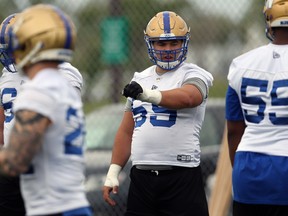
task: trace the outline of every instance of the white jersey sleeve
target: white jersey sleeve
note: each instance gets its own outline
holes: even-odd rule
[[[69,63],[68,62],[64,62],[60,64],[58,68],[59,68],[59,72],[68,80],[71,85],[80,90],[81,93],[83,86],[83,78],[81,74],[78,69],[73,66]]]
[[[200,162],[200,147],[199,136],[205,112],[206,102],[205,98],[201,105],[194,108],[190,108],[175,110],[169,109],[138,100],[132,100],[132,109],[135,125],[132,142],[131,158],[133,165],[139,164],[162,165],[170,165],[190,167],[197,167]],[[176,70],[159,75],[155,72],[155,65],[140,73],[136,72],[134,75],[133,80],[141,84],[144,88],[151,89],[157,89],[161,91],[179,88],[188,80],[192,78],[200,78],[207,86],[207,90],[212,84],[213,78],[210,73],[193,64],[183,63]]]

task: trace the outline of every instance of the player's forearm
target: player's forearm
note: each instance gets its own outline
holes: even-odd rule
[[[27,171],[28,167],[28,164],[26,163],[22,163],[22,160],[17,157],[17,153],[14,151],[7,150],[6,148],[2,148],[0,154],[0,172],[5,175],[12,176],[17,176],[26,171]]]
[[[200,92],[195,86],[191,85],[180,88],[166,91],[161,91],[162,95],[162,99],[159,105],[167,108],[174,109],[178,109],[195,107],[201,104],[203,100],[202,94]]]
[[[123,168],[129,159],[131,152],[131,140],[132,142],[131,136],[119,133],[118,133],[115,138],[115,140],[113,148],[112,156],[111,160],[111,164],[117,164],[121,166]]]
[[[47,118],[40,114],[30,111],[26,111],[22,110],[15,113],[15,122],[13,127],[9,138],[9,142],[6,148],[1,151],[0,166],[1,169],[4,174],[15,176],[27,171],[30,165],[33,158],[42,146],[44,134],[50,122]]]
[[[177,88],[170,90],[164,91],[160,91],[157,89],[153,90],[144,88],[138,83],[136,81],[132,81],[132,82],[126,85],[121,93],[126,97],[130,97],[134,99],[139,100],[172,109],[192,108],[197,106],[201,104],[203,100],[207,95],[207,91],[200,91],[200,89],[205,90],[206,88],[205,84],[198,86],[195,84],[185,83],[181,88]]]
[[[129,147],[126,146],[128,145],[121,145],[120,142],[118,146],[113,149],[112,157],[111,160],[111,164],[117,164],[122,167],[124,167],[129,159],[131,153],[129,152],[131,151]],[[122,142],[123,144],[125,143],[123,142]]]
[[[34,156],[39,149],[41,145],[42,141],[42,136],[34,132],[29,133],[29,130],[19,130],[16,125],[11,132],[11,135],[9,143],[6,148],[3,148],[1,153],[3,159],[0,163],[1,168],[3,173],[7,175],[16,176],[27,171],[29,167]],[[30,134],[30,136],[27,135]]]

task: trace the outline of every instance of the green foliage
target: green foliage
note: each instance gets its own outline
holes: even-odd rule
[[[223,79],[223,77],[219,78],[221,77],[217,77],[214,79],[213,86],[210,88],[209,93],[209,97],[221,98],[225,97],[227,88],[228,87],[228,83],[226,79]]]

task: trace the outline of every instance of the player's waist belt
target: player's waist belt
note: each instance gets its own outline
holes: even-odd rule
[[[165,165],[135,165],[136,168],[140,170],[157,170],[162,171],[167,170],[171,170],[179,168],[180,167],[175,166]]]
[[[140,171],[142,171],[146,173],[154,175],[156,174],[157,176],[160,175],[164,174],[168,174],[176,172],[180,170],[184,170],[189,169],[191,168],[178,166],[162,165],[136,165],[132,168],[135,168]]]

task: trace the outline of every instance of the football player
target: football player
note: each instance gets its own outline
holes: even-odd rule
[[[226,95],[226,115],[228,131],[228,139],[230,158],[233,169],[232,175],[233,195],[233,216],[244,216],[281,216],[288,215],[288,150],[287,146],[288,140],[288,63],[288,0],[267,0],[263,10],[266,23],[266,33],[271,43],[252,50],[234,59],[230,66],[228,77],[229,84]]]
[[[13,102],[18,94],[21,85],[25,83],[26,77],[17,72],[13,59],[7,51],[8,42],[7,41],[9,27],[14,23],[18,15],[16,14],[12,14],[5,19],[1,24],[0,29],[0,60],[3,66],[2,75],[0,79],[0,93],[1,97],[0,118],[0,139],[3,146],[7,146],[8,135],[13,125],[14,119],[14,115],[12,111]],[[11,177],[3,175],[0,175],[0,215],[25,216],[25,210],[20,190],[19,177]],[[77,90],[80,95],[83,84],[83,79],[80,72],[68,62],[62,62],[59,66],[60,71],[64,76]]]
[[[14,117],[12,111],[12,107],[13,101],[17,95],[18,89],[22,83],[24,83],[25,78],[17,73],[15,65],[13,61],[13,58],[7,51],[8,42],[7,44],[8,29],[15,21],[17,14],[12,14],[5,19],[1,24],[0,29],[0,59],[1,63],[4,67],[2,71],[2,75],[0,79],[0,92],[1,96],[0,117],[0,142],[3,147],[7,145],[8,134],[13,125]],[[22,216],[26,215],[24,204],[21,194],[20,187],[19,176],[7,176],[0,174],[0,215]]]
[[[0,153],[0,166],[2,173],[8,176],[16,176],[21,174],[21,190],[25,203],[27,215],[77,215],[90,216],[92,213],[86,198],[82,182],[84,166],[83,155],[84,126],[82,104],[80,91],[82,87],[82,77],[78,70],[69,63],[72,58],[76,36],[75,28],[70,18],[58,8],[51,5],[40,4],[31,7],[18,14],[16,19],[9,31],[8,55],[15,57],[16,68],[21,70],[25,76],[25,84],[21,85],[22,81],[14,83],[10,88],[7,82],[3,82],[3,90],[1,89],[3,108],[10,108],[4,111],[11,114],[4,119],[14,120],[13,127],[4,138],[5,147]],[[8,63],[5,70],[7,81],[12,74],[21,75],[8,70],[12,67]],[[7,89],[13,89],[12,94]],[[10,111],[13,102],[13,112]],[[11,82],[17,79],[10,78]]]
[[[119,184],[118,177],[121,170],[125,165],[131,154],[132,166],[130,175],[131,181],[128,197],[126,216],[139,215],[158,215],[208,216],[208,210],[200,165],[200,150],[199,135],[204,117],[209,88],[212,84],[213,78],[210,73],[194,64],[185,62],[188,50],[188,45],[190,37],[190,30],[184,20],[177,13],[170,11],[164,11],[156,14],[149,22],[144,33],[149,57],[154,65],[141,72],[136,72],[130,83],[125,86],[123,93],[127,100],[124,116],[115,138],[111,163],[104,186],[103,195],[105,201],[111,205],[116,205],[115,201],[110,196],[110,192],[117,193]]]

